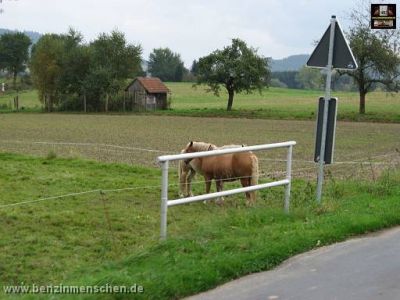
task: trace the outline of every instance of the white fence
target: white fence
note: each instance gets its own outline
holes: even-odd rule
[[[193,202],[207,200],[230,195],[258,190],[282,185],[286,185],[285,192],[285,196],[284,209],[287,214],[289,211],[291,180],[292,156],[293,145],[297,145],[295,141],[288,141],[288,142],[250,146],[235,148],[223,149],[173,155],[158,156],[158,160],[161,164],[162,170],[161,208],[161,232],[160,236],[162,240],[166,239],[167,233],[167,213],[168,207]],[[168,173],[169,161],[172,161],[212,156],[234,153],[252,151],[256,151],[279,148],[283,148],[284,147],[288,148],[286,164],[286,177],[285,179],[273,182],[261,184],[224,191],[189,197],[175,200],[168,200]]]

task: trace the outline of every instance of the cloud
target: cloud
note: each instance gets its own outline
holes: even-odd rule
[[[2,17],[2,27],[13,29],[61,33],[67,31],[70,26],[82,32],[87,41],[93,40],[99,33],[118,29],[126,34],[128,40],[133,43],[140,43],[144,50],[144,55],[146,59],[153,48],[168,47],[181,54],[186,66],[190,66],[192,61],[230,43],[231,38],[240,37],[250,45],[259,49],[260,54],[277,58],[294,54],[311,52],[313,48],[312,42],[320,37],[328,25],[331,13],[339,15],[354,5],[349,1],[339,0],[332,2],[313,0],[251,0],[247,1],[227,0],[171,0],[167,1],[159,0],[138,1],[120,0],[107,1],[101,0],[59,0],[16,0],[1,2],[5,11]]]

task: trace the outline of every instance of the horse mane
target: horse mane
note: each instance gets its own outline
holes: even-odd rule
[[[220,149],[225,149],[238,148],[246,146],[243,144],[239,145],[233,144],[229,144],[231,145],[225,145],[217,148]]]
[[[216,145],[208,143],[202,142],[193,142],[192,148],[197,152],[203,151],[214,150],[218,149],[218,147]]]

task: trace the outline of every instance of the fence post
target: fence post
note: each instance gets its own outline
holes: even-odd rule
[[[285,188],[285,198],[284,209],[285,213],[289,213],[290,200],[291,182],[291,175],[292,155],[292,150],[293,146],[291,144],[288,148],[287,156],[286,173],[286,179],[289,181]]]
[[[167,220],[168,198],[168,168],[169,160],[161,162],[162,172],[162,179],[161,200],[161,229],[160,238],[161,240],[165,240],[167,235]]]

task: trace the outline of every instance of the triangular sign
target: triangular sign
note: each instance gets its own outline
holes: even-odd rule
[[[335,29],[334,41],[333,58],[332,65],[334,69],[342,69],[353,70],[357,69],[357,64],[352,52],[346,40],[340,27],[338,22],[336,20]],[[328,63],[328,57],[330,37],[330,29],[331,25],[329,25],[323,36],[307,62],[306,66],[312,67],[325,68]]]

